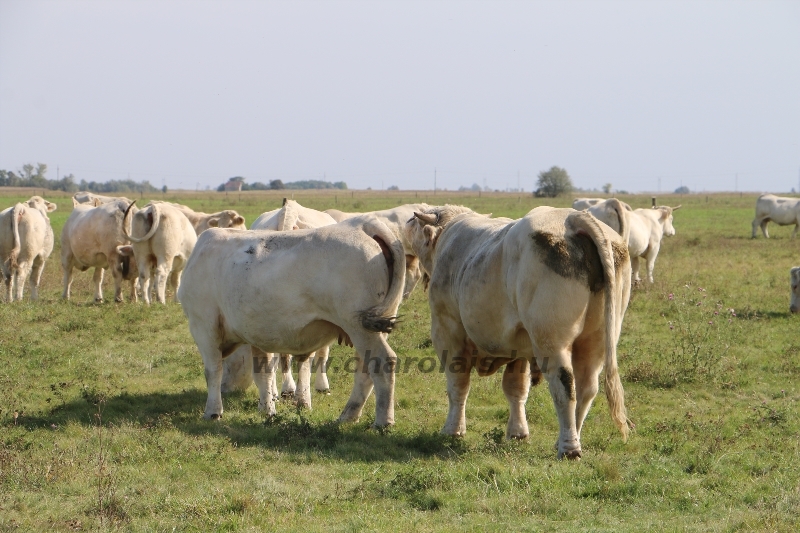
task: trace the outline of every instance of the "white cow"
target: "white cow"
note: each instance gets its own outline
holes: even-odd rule
[[[280,231],[288,231],[296,229],[310,229],[317,228],[337,223],[331,216],[326,213],[302,206],[296,201],[284,198],[282,207],[275,210],[263,213],[253,222],[250,229]]]
[[[510,414],[506,438],[525,438],[529,435],[525,406],[531,382],[538,383],[544,373],[559,419],[558,457],[581,458],[580,431],[598,388],[598,377],[605,364],[605,390],[613,420],[626,439],[628,430],[623,391],[617,368],[616,346],[630,294],[630,265],[624,240],[587,213],[539,206],[517,221],[489,219],[462,207],[444,206],[425,210],[408,223],[406,229],[424,269],[430,274],[429,300],[432,316],[431,332],[433,344],[446,375],[449,412],[442,433],[461,436],[466,432],[465,408],[470,385],[470,371],[475,368],[479,376],[490,375],[506,364],[501,386],[509,403]]]
[[[82,204],[87,204],[95,207],[106,203],[114,202],[121,200],[128,204],[132,203],[127,197],[115,197],[99,195],[90,192],[82,191],[83,192],[78,192],[73,195],[73,205]]]
[[[262,214],[251,224],[251,230],[290,231],[300,229],[309,229],[331,225],[337,222],[322,212],[302,206],[298,202],[284,198],[282,208]],[[250,363],[254,356],[258,362],[262,356],[258,353],[252,356],[250,346],[243,345],[223,361],[222,393],[227,393],[236,390],[245,390],[253,381],[253,371],[265,371],[256,367],[251,368]],[[310,382],[304,382],[306,375],[300,376],[300,388],[296,384],[291,371],[292,355],[281,353],[280,358],[282,376],[281,397],[293,396],[296,403],[300,406],[311,408]],[[315,389],[320,392],[328,392],[330,388],[326,370],[330,346],[326,346],[316,351],[312,359],[315,370]],[[275,380],[275,374],[271,373],[271,379]]]
[[[234,210],[225,210],[211,214],[195,211],[187,206],[181,204],[166,202],[150,202],[153,203],[167,203],[181,211],[189,220],[198,236],[204,231],[212,227],[240,229],[246,229],[244,217],[240,215]]]
[[[355,373],[353,391],[340,417],[341,421],[357,420],[374,385],[376,396],[375,426],[383,427],[394,423],[394,386],[396,355],[386,341],[386,334],[393,329],[404,283],[404,256],[401,242],[377,219],[356,228],[333,225],[311,230],[282,232],[211,229],[202,234],[184,272],[183,282],[178,292],[193,336],[204,361],[208,395],[204,418],[217,420],[223,413],[221,397],[222,360],[242,344],[249,344],[264,356],[266,373],[257,373],[260,398],[259,407],[269,414],[275,414],[274,398],[276,394],[269,375],[274,369],[269,362],[272,353],[307,354],[299,357],[301,375],[308,375],[308,355],[338,339],[355,346],[359,359],[359,368]]]
[[[150,278],[151,270],[155,271],[154,281],[156,289],[156,302],[166,303],[166,287],[168,282],[174,292],[174,298],[177,303],[182,271],[191,254],[197,240],[197,235],[188,218],[178,209],[167,203],[151,203],[133,215],[130,234],[124,225],[129,212],[134,205],[135,200],[125,212],[123,219],[124,234],[133,244],[118,246],[119,255],[129,257],[134,256],[139,272],[139,282],[145,302],[150,305]]]
[[[99,302],[103,301],[102,284],[105,269],[110,269],[115,282],[115,301],[122,302],[122,280],[130,280],[131,301],[136,301],[135,279],[137,272],[135,262],[119,254],[117,247],[128,243],[123,226],[123,219],[126,211],[130,204],[121,199],[96,206],[81,204],[74,205],[73,210],[63,228],[61,236],[61,261],[64,278],[63,298],[69,300],[74,268],[84,271],[94,266],[95,301]]]
[[[797,313],[800,309],[800,267],[793,267],[790,271],[791,296],[790,307],[791,313]]]
[[[348,225],[358,227],[372,217],[379,218],[401,241],[405,252],[406,268],[406,278],[403,299],[408,297],[422,275],[417,259],[403,230],[406,222],[413,217],[414,212],[428,208],[427,203],[405,205],[385,210],[366,213],[345,213],[333,209],[324,211],[337,222],[344,222]],[[288,200],[281,209],[264,214],[252,224],[251,229],[276,229],[280,231],[287,230],[282,225],[287,223],[294,224],[295,217],[301,219],[300,224],[313,227],[320,227],[333,223],[318,211],[301,206],[292,200]],[[223,393],[246,389],[253,382],[250,362],[251,354],[247,347],[243,346],[224,360],[224,366],[222,388]],[[281,390],[281,396],[293,396],[298,405],[310,407],[311,400],[308,383],[302,383],[297,387],[291,372],[291,356],[282,354],[280,362],[283,376]],[[326,346],[315,353],[312,365],[315,371],[315,389],[320,392],[326,392],[330,389],[326,371],[330,346]],[[295,215],[280,213],[287,210],[294,211]],[[275,227],[275,220],[279,221],[280,227]]]
[[[34,196],[24,203],[18,203],[14,206],[0,212],[0,259],[6,287],[6,301],[22,300],[26,278],[30,278],[30,300],[38,300],[38,290],[45,263],[52,252],[54,244],[54,235],[47,213],[57,210],[56,204],[45,200],[39,196]]]
[[[794,198],[779,197],[772,194],[764,194],[757,199],[756,206],[756,215],[752,223],[752,237],[756,238],[758,226],[760,227],[765,238],[769,238],[767,226],[770,221],[782,226],[787,225],[795,225],[790,238],[794,238],[798,230],[798,225],[800,225],[800,199]]]
[[[407,239],[404,229],[406,222],[414,216],[414,212],[420,212],[430,207],[427,203],[408,204],[389,209],[364,213],[347,213],[334,209],[324,211],[338,222],[354,223],[359,224],[367,217],[374,216],[383,222],[402,241],[406,257],[406,284],[404,290],[404,299],[408,298],[423,274],[410,243]]]
[[[601,198],[577,198],[573,200],[572,208],[576,210],[586,210],[591,207],[605,200]]]
[[[654,267],[663,236],[672,236],[676,233],[673,224],[673,212],[681,207],[660,206],[648,209],[638,209],[630,211],[626,208],[623,212],[612,206],[612,201],[617,199],[609,199],[588,209],[589,213],[619,233],[619,221],[621,212],[628,218],[630,231],[627,240],[632,269],[633,282],[637,283],[641,281],[639,270],[639,257],[643,258],[645,262],[645,273],[648,283],[654,283],[653,275]],[[627,206],[623,201],[618,203]]]

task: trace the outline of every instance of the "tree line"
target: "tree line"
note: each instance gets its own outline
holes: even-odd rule
[[[87,191],[99,193],[129,193],[133,192],[146,193],[158,192],[157,188],[151,185],[148,181],[136,182],[132,180],[111,180],[103,183],[83,180],[77,183],[73,174],[69,174],[60,179],[52,180],[46,178],[47,165],[39,162],[37,165],[27,164],[17,171],[0,170],[0,187],[31,187],[73,193],[79,191]]]
[[[256,182],[249,184],[245,183],[246,179],[240,176],[229,178],[228,183],[241,183],[241,191],[254,190],[273,190],[292,189],[296,190],[301,189],[336,189],[347,190],[348,187],[345,181],[334,182],[330,182],[319,180],[304,180],[284,183],[281,179],[269,180],[269,183]],[[224,191],[227,184],[222,184],[217,187],[217,191]]]

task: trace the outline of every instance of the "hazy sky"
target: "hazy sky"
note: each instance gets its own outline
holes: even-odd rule
[[[135,179],[175,188],[213,188],[232,176],[243,176],[249,181],[321,179],[346,181],[351,188],[431,189],[436,175],[438,187],[452,189],[476,183],[494,188],[533,188],[538,173],[555,165],[567,169],[577,187],[599,188],[606,183],[630,191],[671,191],[683,184],[694,190],[733,190],[737,190],[781,192],[800,187],[800,11],[799,1],[441,1],[73,1],[0,0],[0,169],[17,170],[27,163],[47,163],[51,179],[71,173],[79,180]]]

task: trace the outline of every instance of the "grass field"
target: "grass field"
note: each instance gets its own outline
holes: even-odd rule
[[[756,195],[697,195],[659,198],[659,203],[684,206],[674,215],[677,235],[664,241],[655,270],[655,284],[635,290],[625,318],[618,354],[629,414],[636,426],[626,445],[612,423],[603,394],[599,394],[582,432],[583,461],[557,461],[554,446],[558,425],[546,385],[532,389],[527,408],[532,437],[525,442],[503,441],[508,412],[498,376],[474,379],[467,409],[468,434],[461,440],[438,435],[448,408],[443,374],[421,372],[414,363],[396,378],[396,426],[382,433],[369,429],[375,409],[371,398],[359,423],[339,426],[335,422],[349,395],[353,378],[341,369],[351,351],[337,346],[331,351],[331,395],[313,395],[313,411],[299,411],[286,401],[278,404],[278,416],[268,422],[258,413],[256,388],[225,398],[225,417],[218,423],[201,419],[206,397],[202,363],[179,305],[113,304],[113,281],[107,275],[104,304],[92,303],[91,272],[77,273],[70,302],[61,302],[60,231],[71,210],[71,198],[46,195],[60,207],[51,216],[57,243],[44,274],[40,301],[0,305],[0,530],[285,531],[796,531],[800,525],[800,427],[798,420],[800,342],[796,335],[800,318],[789,314],[789,268],[800,263],[800,241],[790,239],[791,228],[770,226],[771,240],[749,238]],[[547,201],[516,194],[337,192],[316,193],[295,191],[294,198],[307,207],[367,211],[411,202],[456,203],[499,216],[518,217]],[[388,340],[402,361],[433,356],[427,298],[419,287],[401,308],[403,322]],[[281,193],[176,193],[155,196],[208,212],[233,207],[252,222],[259,213],[279,207]],[[35,191],[0,191],[0,209],[31,196]],[[650,206],[649,196],[621,197],[635,207]],[[568,206],[572,198],[562,198],[549,205]]]

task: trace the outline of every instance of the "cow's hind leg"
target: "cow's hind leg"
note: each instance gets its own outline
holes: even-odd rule
[[[298,384],[295,389],[294,395],[294,399],[298,407],[311,408],[310,376],[311,366],[310,354],[304,354],[294,356],[298,363]]]
[[[166,304],[166,289],[167,281],[173,268],[173,260],[169,259],[156,266],[155,281],[157,294],[156,297],[158,303]]]
[[[95,291],[95,302],[99,303],[103,301],[102,285],[104,274],[104,269],[100,267],[95,267],[93,276],[93,280]]]
[[[30,276],[30,296],[31,300],[38,300],[38,291],[44,266],[45,262],[41,255],[34,260]]]
[[[760,222],[760,226],[763,234],[765,238],[769,238],[769,236],[767,226],[770,219],[766,218]]]
[[[526,439],[529,435],[529,430],[526,418],[525,407],[531,383],[530,366],[526,360],[518,359],[507,364],[502,379],[502,387],[509,404],[509,417],[506,435],[506,439]]]
[[[315,390],[321,393],[329,393],[330,388],[326,372],[330,346],[326,346],[316,351],[313,362],[313,368],[315,372]]]
[[[288,398],[294,396],[296,389],[296,384],[292,375],[292,355],[286,354],[280,354],[280,361],[282,376],[281,397]]]
[[[11,269],[7,265],[3,265],[3,281],[5,286],[5,290],[6,302],[9,303],[13,302],[12,295],[12,273]]]
[[[268,416],[274,416],[276,412],[275,402],[277,398],[277,389],[275,383],[275,365],[277,358],[271,353],[266,352],[254,346],[251,346],[252,362],[252,377],[259,391],[259,401],[258,408]]]
[[[342,416],[355,401],[353,407],[359,414],[370,392],[374,386],[376,398],[376,412],[373,427],[380,428],[386,427],[394,424],[394,400],[395,370],[397,362],[397,357],[386,341],[386,334],[364,332],[356,336],[350,335],[357,352],[364,355],[360,367],[356,372],[353,392]],[[358,376],[368,376],[369,381]]]
[[[601,329],[591,334],[583,336],[573,344],[572,360],[575,383],[576,399],[576,409],[575,413],[576,423],[576,429],[579,440],[584,421],[599,389],[599,375],[603,367],[605,350],[605,334]]]
[[[362,413],[364,405],[371,394],[374,386],[372,378],[368,368],[369,358],[373,357],[371,350],[367,357],[362,357],[357,350],[353,358],[345,362],[344,368],[349,371],[352,367],[354,374],[354,384],[349,398],[339,418],[339,422],[345,422],[358,421]]]
[[[63,286],[62,299],[69,300],[71,292],[71,287],[73,280],[74,276],[73,267],[70,261],[62,262],[63,278]]]
[[[23,299],[24,287],[32,269],[32,265],[27,262],[19,264],[16,270],[15,281],[14,285],[15,299],[20,302]]]
[[[213,420],[221,419],[223,412],[221,392],[222,370],[222,352],[220,348],[220,340],[217,335],[218,329],[203,321],[194,321],[190,320],[189,327],[203,360],[205,377],[208,390],[208,396],[203,418]]]

